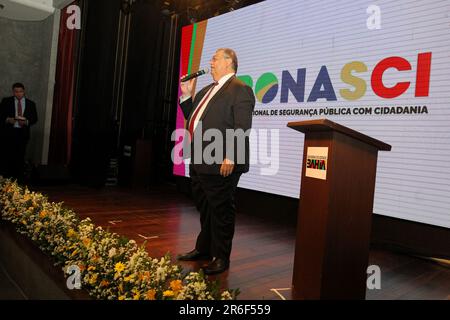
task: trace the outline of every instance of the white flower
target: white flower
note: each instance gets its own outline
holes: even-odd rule
[[[229,291],[224,291],[223,293],[222,291],[221,298],[223,300],[231,300],[232,298],[232,297]]]
[[[111,258],[115,256],[116,254],[116,248],[114,247],[110,249],[108,254],[109,258]]]
[[[156,277],[157,281],[164,281],[166,278],[166,269],[162,267],[158,267],[156,271]]]

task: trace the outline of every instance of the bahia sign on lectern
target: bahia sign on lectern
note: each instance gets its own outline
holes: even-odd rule
[[[298,131],[305,133],[304,153],[302,171],[294,265],[292,294],[294,299],[365,299],[370,237],[378,151],[389,151],[392,146],[326,119],[310,121],[289,122],[287,126]]]

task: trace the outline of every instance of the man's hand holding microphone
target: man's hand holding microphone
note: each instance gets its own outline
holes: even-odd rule
[[[182,94],[181,98],[182,100],[186,100],[187,98],[192,97],[192,92],[194,84],[195,78],[190,79],[192,80],[185,81],[180,83],[181,92]],[[184,75],[181,79],[183,79]]]

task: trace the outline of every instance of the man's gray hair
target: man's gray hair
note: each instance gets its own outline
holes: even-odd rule
[[[234,71],[237,72],[238,66],[238,60],[235,51],[229,48],[221,48],[217,50],[223,51],[223,53],[226,58],[230,58],[232,61],[232,66]]]

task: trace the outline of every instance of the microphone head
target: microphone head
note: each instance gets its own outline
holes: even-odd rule
[[[185,82],[192,79],[207,73],[209,72],[209,70],[206,66],[206,68],[200,70],[195,73],[194,73],[187,75],[181,79],[181,82]]]

